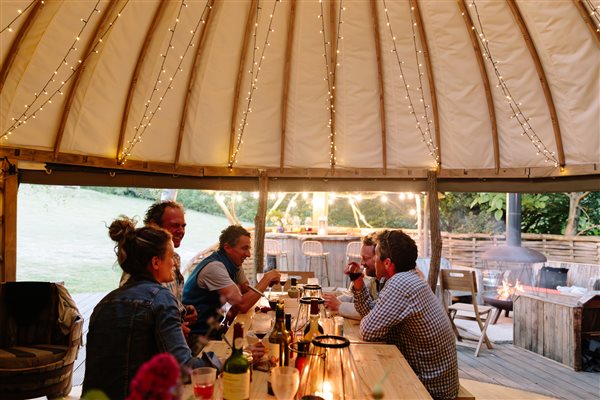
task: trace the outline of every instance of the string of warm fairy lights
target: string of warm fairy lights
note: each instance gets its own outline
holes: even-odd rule
[[[434,159],[437,165],[439,165],[439,156],[438,147],[433,140],[431,132],[431,122],[428,117],[427,108],[430,107],[426,104],[422,87],[422,78],[421,65],[418,58],[418,50],[415,29],[416,23],[413,14],[415,9],[411,6],[411,15],[413,40],[417,65],[419,84],[420,95],[421,95],[420,101],[423,105],[424,112],[420,119],[417,115],[412,97],[410,91],[410,85],[407,81],[402,66],[405,62],[400,59],[396,44],[396,40],[389,15],[387,5],[385,0],[383,0],[384,10],[386,18],[386,22],[392,41],[393,47],[390,52],[394,53],[399,67],[400,75],[406,93],[405,98],[409,104],[408,106],[410,114],[415,118],[416,127],[428,149],[429,153]],[[425,120],[425,130],[421,120]]]
[[[600,16],[598,10],[598,6],[595,6],[591,0],[586,0],[586,4],[589,10],[590,16],[595,23],[596,25],[596,32],[600,32]]]
[[[161,106],[169,90],[173,89],[173,85],[178,73],[184,71],[181,67],[190,49],[194,47],[194,40],[201,24],[206,24],[205,14],[212,8],[209,0],[207,0],[203,11],[195,26],[190,32],[191,35],[183,53],[179,57],[179,61],[173,73],[169,78],[168,85],[159,96],[156,104],[153,109],[149,109],[155,94],[159,91],[159,87],[162,83],[162,76],[167,73],[165,66],[168,57],[171,51],[175,49],[173,43],[173,39],[179,23],[182,10],[188,7],[186,1],[182,1],[174,22],[173,26],[169,28],[170,34],[166,50],[161,56],[162,60],[160,68],[157,73],[153,89],[149,97],[145,102],[145,110],[138,124],[133,127],[135,132],[133,138],[127,142],[119,157],[118,164],[123,165],[131,154],[135,146],[141,141],[144,134],[151,125],[154,118],[158,112],[162,110]]]
[[[25,105],[25,110],[16,118],[12,118],[13,123],[0,137],[0,139],[7,139],[16,129],[25,124],[31,118],[35,119],[39,113],[43,111],[46,104],[51,104],[55,96],[64,94],[63,88],[77,72],[79,69],[91,55],[99,53],[98,49],[102,44],[104,39],[112,29],[116,20],[120,17],[123,10],[129,2],[125,2],[113,20],[110,22],[106,31],[101,34],[91,50],[83,57],[72,63],[75,66],[70,66],[70,73],[65,79],[60,81],[60,85],[55,90],[51,91],[49,89],[50,84],[56,82],[61,68],[69,65],[69,55],[77,50],[76,44],[80,39],[85,29],[88,25],[92,17],[96,13],[102,13],[98,6],[101,0],[98,0],[91,12],[88,14],[87,18],[81,18],[83,25],[78,34],[76,35],[67,52],[41,89],[33,93],[33,100],[29,103]],[[39,106],[33,105],[43,96],[48,96]]]
[[[420,117],[425,120],[427,125],[426,132],[427,137],[423,139],[427,144],[431,156],[434,156],[438,165],[439,165],[439,157],[438,150],[434,143],[431,130],[431,124],[434,122],[429,119],[429,114],[428,112],[429,106],[425,101],[425,97],[423,87],[423,78],[424,74],[422,71],[422,64],[419,58],[419,54],[422,54],[422,50],[419,50],[417,44],[417,35],[415,30],[417,25],[414,14],[415,9],[412,5],[410,14],[411,18],[411,24],[413,44],[415,56],[415,62],[417,69],[419,85],[418,89],[420,96],[420,101],[423,105],[423,110],[424,114]],[[416,125],[420,125],[418,121]]]
[[[12,26],[21,16],[25,14],[28,9],[34,4],[35,4],[36,0],[32,0],[24,9],[17,9],[17,15],[9,22],[7,26],[6,26],[0,30],[0,34],[1,34],[6,31],[10,32],[14,32]],[[41,2],[42,6],[45,2],[42,0]]]
[[[323,54],[325,66],[325,79],[328,91],[327,96],[327,104],[326,108],[329,113],[328,125],[329,133],[329,156],[330,166],[333,170],[337,162],[336,155],[336,129],[334,129],[335,107],[335,77],[336,71],[340,64],[336,59],[336,64],[331,71],[328,57],[327,46],[332,44],[326,39],[324,16],[323,1],[319,0],[320,8],[320,13],[318,16],[321,22],[321,26],[320,33],[323,39]],[[343,21],[342,14],[346,9],[343,5],[343,0],[340,0],[340,4],[338,12],[337,41],[336,42],[335,53],[339,56],[339,44],[343,37],[340,33]]]
[[[250,88],[246,100],[246,108],[242,115],[242,119],[239,125],[236,139],[236,143],[228,164],[228,168],[232,168],[238,162],[237,158],[243,141],[243,137],[245,130],[248,125],[248,119],[249,115],[252,111],[252,104],[254,93],[258,87],[258,83],[263,61],[265,60],[266,49],[270,46],[269,40],[270,34],[274,32],[273,25],[273,20],[277,6],[281,0],[275,0],[273,7],[269,16],[269,21],[262,50],[256,44],[258,27],[260,18],[259,13],[261,9],[258,1],[254,31],[254,45],[252,58],[253,62],[249,72],[250,76]],[[256,61],[256,53],[261,50],[260,57]]]
[[[261,16],[262,7],[260,7],[260,4],[257,0],[256,7],[253,35],[253,45],[252,60],[250,69],[248,72],[250,76],[249,83],[249,90],[246,99],[246,108],[243,112],[241,121],[239,125],[238,134],[236,138],[236,145],[228,164],[230,170],[235,162],[237,162],[237,158],[240,148],[243,143],[243,134],[248,123],[248,115],[252,110],[251,105],[253,97],[253,92],[256,88],[255,72],[255,68],[258,68],[258,62],[256,59],[257,52],[259,48],[257,44],[258,38],[258,29]],[[268,35],[271,32],[267,32]]]
[[[553,162],[554,166],[558,168],[559,162],[554,152],[549,150],[536,133],[530,122],[531,118],[526,116],[521,109],[521,103],[516,101],[500,72],[498,66],[500,62],[492,57],[489,45],[489,41],[484,31],[479,12],[474,0],[468,6],[473,9],[476,15],[478,27],[472,26],[472,28],[475,32],[484,49],[484,58],[488,60],[492,66],[498,81],[497,87],[501,89],[505,99],[508,104],[512,114],[511,119],[516,118],[522,131],[520,136],[526,136],[537,149],[537,155],[541,155],[545,158],[545,162]]]

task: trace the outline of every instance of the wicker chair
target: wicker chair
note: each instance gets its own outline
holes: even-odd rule
[[[0,284],[0,359],[0,391],[2,399],[20,399],[44,396],[51,398],[66,396],[71,391],[73,367],[81,342],[83,326],[83,320],[66,288],[59,284],[47,282],[8,282]]]

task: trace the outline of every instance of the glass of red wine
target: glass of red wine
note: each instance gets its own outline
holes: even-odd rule
[[[212,400],[214,393],[214,387],[216,379],[216,369],[209,367],[203,367],[192,370],[191,377],[195,399],[200,400]]]
[[[271,316],[265,313],[260,312],[253,315],[252,320],[252,329],[255,335],[259,339],[260,343],[266,335],[271,329],[272,325],[272,320]]]
[[[350,266],[349,270],[348,275],[351,281],[354,281],[363,275],[363,268],[359,265],[356,263],[352,263]]]
[[[284,286],[286,283],[288,279],[288,274],[286,273],[281,273],[280,276],[280,282],[279,282],[281,286],[281,291],[284,291]]]

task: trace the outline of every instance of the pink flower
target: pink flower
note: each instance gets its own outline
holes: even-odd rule
[[[139,369],[131,383],[130,388],[130,394],[127,400],[174,400],[178,398],[178,387],[180,375],[180,368],[175,358],[169,353],[162,353],[155,356],[150,360],[142,365]]]

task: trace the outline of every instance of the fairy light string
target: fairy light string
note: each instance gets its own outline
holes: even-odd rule
[[[134,137],[126,142],[126,147],[122,151],[118,160],[119,165],[125,164],[128,158],[137,144],[142,141],[142,137],[151,125],[154,118],[158,112],[162,110],[161,106],[169,91],[173,89],[173,85],[179,73],[183,71],[181,67],[190,49],[194,47],[194,40],[201,24],[207,23],[205,17],[207,13],[212,7],[209,1],[207,0],[203,11],[194,27],[190,32],[191,36],[183,52],[179,57],[179,61],[172,74],[169,78],[169,82],[160,95],[153,109],[149,109],[155,93],[159,91],[159,87],[162,83],[162,76],[167,72],[165,67],[167,58],[173,49],[174,51],[173,37],[180,20],[180,16],[183,9],[187,8],[187,3],[182,1],[174,23],[173,27],[169,28],[170,34],[169,41],[165,53],[161,54],[162,60],[161,65],[156,77],[153,89],[148,100],[145,101],[145,111],[138,124],[134,128],[135,132]]]
[[[589,11],[588,11],[592,20],[593,20],[596,25],[596,32],[600,32],[600,16],[598,11],[598,7],[594,5],[594,3],[590,0],[585,0],[585,3]]]
[[[419,85],[418,89],[420,96],[420,102],[422,103],[424,114],[420,117],[426,121],[426,136],[422,140],[427,143],[428,148],[430,152],[430,156],[434,157],[438,166],[440,163],[438,148],[435,144],[432,136],[431,127],[432,121],[430,120],[428,110],[430,106],[425,101],[425,97],[423,87],[423,78],[424,74],[422,71],[422,63],[419,59],[419,54],[422,54],[422,50],[419,50],[417,44],[417,35],[415,30],[417,25],[414,14],[415,9],[412,5],[410,14],[411,18],[411,24],[413,44],[415,56],[415,63],[417,67]],[[420,122],[417,122],[417,127],[420,126]]]
[[[237,158],[243,143],[243,138],[248,122],[249,115],[252,111],[252,102],[254,97],[254,93],[258,88],[258,83],[263,61],[265,60],[266,49],[270,46],[269,38],[271,33],[275,31],[273,28],[273,20],[278,3],[282,0],[275,0],[269,17],[269,21],[262,49],[257,46],[257,35],[260,17],[260,2],[257,2],[257,8],[254,32],[254,45],[252,59],[252,65],[249,72],[250,76],[250,88],[246,100],[246,108],[242,114],[242,118],[238,128],[238,132],[234,149],[231,156],[227,167],[231,170],[238,160]],[[261,50],[260,57],[256,58],[258,50]]]
[[[413,35],[413,39],[419,82],[419,88],[421,96],[420,100],[423,104],[423,114],[420,119],[416,111],[410,89],[410,84],[408,83],[402,66],[405,63],[400,58],[396,43],[396,39],[389,15],[387,5],[385,0],[383,0],[384,10],[387,25],[392,42],[392,47],[391,52],[394,53],[399,69],[401,78],[405,91],[405,98],[409,104],[408,106],[409,112],[415,119],[415,125],[421,136],[422,140],[426,145],[430,155],[439,166],[439,157],[438,148],[433,139],[431,132],[431,121],[429,120],[427,110],[428,106],[425,101],[422,86],[422,75],[420,63],[418,57],[419,54],[416,42],[416,34],[414,29],[416,24],[413,13],[415,8],[411,7],[411,26]],[[424,129],[421,119],[426,121]]]
[[[543,156],[546,162],[552,162],[556,168],[559,166],[559,162],[554,151],[550,151],[541,139],[536,133],[533,127],[530,123],[531,118],[526,116],[522,110],[520,102],[516,101],[503,77],[500,72],[498,66],[501,63],[493,58],[489,45],[489,41],[486,36],[483,27],[476,3],[474,0],[468,5],[475,13],[478,27],[472,26],[475,31],[480,42],[484,49],[484,57],[492,66],[498,82],[496,86],[500,88],[507,102],[512,114],[510,118],[516,119],[522,132],[520,136],[526,136],[537,150],[537,155]]]
[[[4,33],[6,31],[13,33],[12,25],[23,15],[26,14],[27,10],[33,6],[36,2],[36,0],[32,0],[24,9],[17,9],[17,15],[9,22],[7,26],[6,26],[0,30],[0,34]],[[44,1],[42,0],[40,4],[44,5]]]
[[[318,17],[321,23],[320,33],[323,39],[323,54],[325,66],[325,79],[327,86],[327,104],[326,109],[329,114],[328,124],[329,136],[329,160],[330,166],[333,170],[337,164],[336,153],[336,131],[334,122],[335,114],[335,78],[336,70],[340,67],[340,63],[336,59],[336,63],[331,70],[327,49],[329,45],[330,49],[332,45],[326,38],[324,16],[323,1],[319,0],[320,10]],[[334,50],[336,55],[339,55],[339,44],[343,37],[341,34],[341,24],[343,23],[342,12],[346,10],[343,4],[343,0],[340,0],[340,4],[338,12],[337,37]]]
[[[102,12],[98,7],[100,0],[98,0],[91,11],[86,18],[81,18],[83,25],[71,44],[65,56],[63,56],[59,64],[54,70],[41,89],[33,93],[33,100],[29,103],[25,105],[25,110],[16,118],[12,118],[13,124],[7,129],[3,133],[0,139],[7,139],[16,129],[25,124],[31,118],[35,119],[40,112],[42,112],[47,104],[51,104],[55,96],[64,94],[63,89],[70,80],[91,55],[99,53],[98,49],[102,44],[104,39],[110,32],[128,2],[125,2],[113,20],[108,24],[108,28],[99,37],[97,41],[88,54],[74,62],[74,66],[70,66],[70,73],[64,80],[60,81],[60,85],[52,91],[48,88],[57,81],[59,73],[64,67],[69,65],[69,54],[78,50],[75,46],[80,39],[84,31],[89,24],[94,14]],[[46,100],[42,102],[38,107],[33,105],[43,96],[47,96]]]

